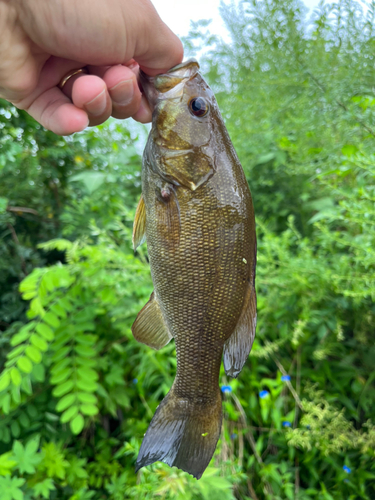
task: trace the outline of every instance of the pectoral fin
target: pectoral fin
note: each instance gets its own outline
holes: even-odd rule
[[[164,318],[154,292],[152,292],[150,299],[144,307],[140,311],[132,326],[132,330],[134,337],[137,341],[147,345],[157,350],[168,344],[172,337],[164,320]]]
[[[146,224],[146,210],[143,196],[142,194],[136,210],[135,217],[133,227],[133,234],[132,238],[134,251],[136,250],[138,246],[145,242],[146,238],[145,234]]]
[[[252,284],[249,284],[241,314],[235,330],[224,346],[224,366],[226,374],[232,377],[237,377],[241,371],[248,357],[255,337],[256,319],[256,293]]]
[[[171,188],[169,195],[164,199],[161,194],[158,194],[158,198],[155,205],[156,219],[157,231],[160,236],[159,242],[169,251],[177,248],[180,242],[181,227],[179,203],[175,191]]]

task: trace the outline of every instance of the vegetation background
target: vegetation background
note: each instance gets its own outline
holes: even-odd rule
[[[375,349],[374,342],[375,284],[375,1],[362,4],[349,0],[319,7],[309,19],[299,0],[245,0],[222,8],[222,15],[232,36],[229,44],[210,35],[208,22],[196,22],[185,44],[189,56],[204,48],[201,66],[217,96],[225,121],[251,186],[257,217],[258,251],[257,284],[259,318],[255,343],[249,360],[237,381],[221,376],[225,417],[222,436],[211,464],[199,482],[177,469],[158,463],[134,474],[134,465],[142,437],[157,406],[172,384],[176,365],[173,342],[158,353],[134,341],[129,327],[152,290],[145,245],[134,255],[131,246],[132,221],[140,192],[141,151],[146,133],[134,134],[127,123],[113,122],[64,139],[42,129],[31,118],[2,101],[0,107],[0,500],[108,500],[137,499],[194,500],[375,499]]]

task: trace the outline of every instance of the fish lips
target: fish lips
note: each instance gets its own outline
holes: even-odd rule
[[[142,92],[144,93],[152,111],[154,110],[156,105],[159,100],[166,99],[177,98],[182,96],[185,83],[193,78],[198,72],[200,67],[197,61],[192,58],[172,68],[166,73],[155,76],[149,76],[140,69],[139,76],[139,84]]]

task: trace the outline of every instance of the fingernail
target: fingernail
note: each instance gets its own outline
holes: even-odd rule
[[[103,114],[106,108],[107,104],[105,94],[106,90],[103,90],[99,95],[89,102],[85,104],[84,109],[90,114],[94,116],[99,116]]]
[[[130,103],[133,97],[134,93],[134,84],[132,79],[128,80],[122,81],[110,89],[109,88],[110,95],[114,103],[118,105],[126,105]]]

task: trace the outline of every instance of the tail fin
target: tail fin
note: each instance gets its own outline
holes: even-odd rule
[[[136,465],[136,471],[159,460],[171,466],[175,466],[189,473],[198,479],[202,476],[214,453],[221,432],[222,410],[221,395],[218,387],[217,399],[213,404],[196,406],[190,411],[186,399],[177,398],[172,388],[158,407],[146,433],[142,443]]]

